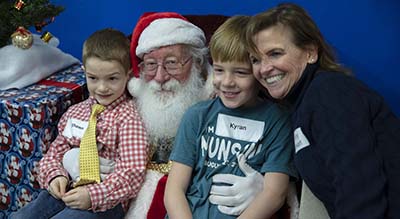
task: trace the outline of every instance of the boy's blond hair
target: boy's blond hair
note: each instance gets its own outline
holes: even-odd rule
[[[84,43],[83,46],[82,59],[84,67],[85,66],[87,59],[91,57],[95,57],[105,61],[116,61],[120,63],[124,68],[126,72],[130,71],[131,67],[130,54],[130,48],[129,50],[130,43],[128,38],[121,32],[117,30],[108,28],[94,32]]]
[[[237,15],[226,20],[215,32],[212,36],[209,45],[211,57],[213,61],[226,62],[232,62],[232,61],[244,63],[250,63],[249,54],[245,46],[246,34],[246,26],[251,16]]]

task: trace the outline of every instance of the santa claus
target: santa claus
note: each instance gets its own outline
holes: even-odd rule
[[[131,49],[131,55],[134,77],[129,81],[128,88],[131,94],[136,98],[138,107],[150,137],[150,158],[145,182],[138,196],[132,203],[126,218],[164,218],[166,211],[163,204],[163,197],[166,178],[171,166],[168,158],[172,148],[174,138],[182,116],[187,108],[197,102],[209,97],[211,89],[206,84],[206,79],[211,67],[207,58],[206,38],[202,30],[188,21],[180,15],[175,13],[146,13],[139,20],[132,34]]]

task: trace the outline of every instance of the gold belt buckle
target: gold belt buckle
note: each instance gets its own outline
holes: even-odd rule
[[[147,169],[153,170],[159,172],[163,174],[168,174],[171,169],[172,163],[170,160],[168,163],[162,163],[158,164],[154,162],[150,161],[147,165]]]

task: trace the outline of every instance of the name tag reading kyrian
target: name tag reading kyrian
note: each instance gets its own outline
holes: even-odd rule
[[[262,136],[264,129],[265,124],[263,121],[259,121],[255,120],[242,118],[223,114],[219,114],[217,119],[216,130],[215,134],[224,137],[251,142],[255,142],[259,140]]]

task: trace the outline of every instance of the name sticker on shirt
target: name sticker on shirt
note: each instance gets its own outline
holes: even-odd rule
[[[265,126],[264,122],[232,116],[227,115],[223,114],[219,114],[217,119],[216,130],[215,134],[224,137],[228,137],[234,139],[252,142],[258,141],[261,137]]]
[[[301,127],[297,127],[299,128],[295,129],[294,134],[295,154],[296,153],[302,149],[310,145],[309,141],[308,140],[304,134],[301,129]]]
[[[68,120],[64,130],[62,134],[66,137],[71,138],[73,137],[82,138],[85,131],[88,125],[88,121],[84,121],[72,118]]]

